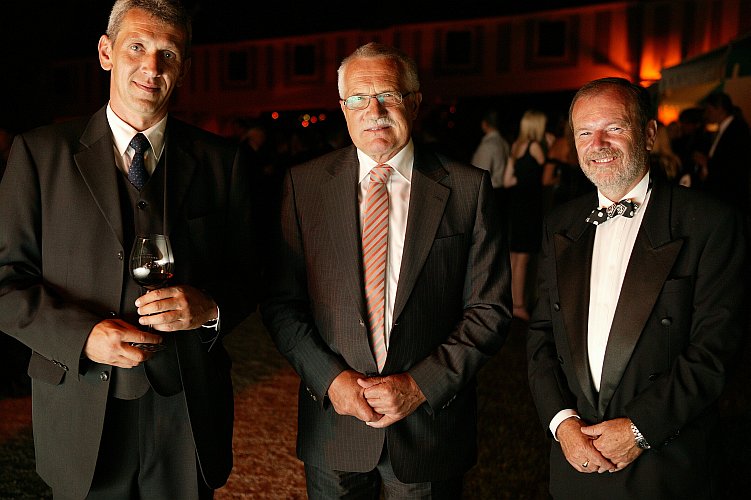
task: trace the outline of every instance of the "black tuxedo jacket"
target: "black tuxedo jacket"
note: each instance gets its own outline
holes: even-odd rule
[[[376,376],[377,367],[369,345],[363,289],[358,196],[358,160],[354,145],[288,170],[283,186],[280,243],[269,283],[271,293],[260,310],[276,344],[301,377],[297,455],[305,462],[322,468],[349,471],[374,470],[386,442],[396,476],[404,482],[435,481],[462,474],[476,462],[476,403],[475,376],[480,366],[502,346],[511,319],[508,252],[487,171],[454,162],[416,146],[406,234],[388,354],[382,375],[409,372],[428,400],[411,415],[385,429],[375,429],[350,416],[339,416],[325,396],[333,379],[345,368]]]
[[[130,248],[124,247],[121,205],[111,134],[103,108],[91,118],[37,129],[16,137],[0,193],[0,328],[29,346],[33,352],[29,370],[33,383],[33,416],[37,472],[58,493],[81,498],[88,492],[96,463],[113,367],[94,363],[82,357],[84,345],[93,326],[104,318],[120,316]],[[166,130],[167,194],[167,220],[176,261],[174,283],[186,283],[204,290],[214,298],[221,310],[222,334],[227,332],[254,309],[249,184],[245,165],[234,144],[170,117]],[[233,398],[230,375],[230,360],[220,340],[212,344],[213,330],[201,329],[176,333],[175,338],[179,367],[200,464],[206,482],[214,489],[224,484],[232,467]]]
[[[533,314],[528,335],[528,366],[531,391],[545,430],[556,413],[565,408],[575,409],[588,424],[620,417],[630,417],[653,447],[622,471],[609,474],[583,474],[570,467],[556,441],[551,444],[550,489],[555,498],[626,499],[710,498],[712,489],[712,445],[716,440],[717,399],[723,389],[729,364],[747,327],[744,311],[746,268],[746,246],[741,215],[700,192],[654,180],[652,193],[628,265],[607,344],[599,395],[592,386],[587,351],[587,330],[592,252],[596,227],[584,221],[597,202],[596,194],[582,197],[559,208],[546,219],[539,282],[539,302]]]

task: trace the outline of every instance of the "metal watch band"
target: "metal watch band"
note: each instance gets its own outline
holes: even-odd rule
[[[635,441],[638,447],[642,449],[650,449],[651,447],[647,441],[639,430],[632,421],[630,425],[631,430],[634,436]]]

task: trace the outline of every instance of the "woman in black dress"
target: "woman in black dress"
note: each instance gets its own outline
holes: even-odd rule
[[[510,255],[511,259],[513,311],[514,316],[524,320],[529,320],[525,288],[527,277],[527,270],[531,256],[539,251],[541,244],[543,205],[542,172],[546,159],[547,145],[545,135],[547,116],[539,110],[527,110],[521,118],[519,136],[511,147],[511,153],[504,174],[504,185],[507,189]]]

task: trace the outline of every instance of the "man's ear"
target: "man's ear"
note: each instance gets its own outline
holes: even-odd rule
[[[649,152],[653,149],[656,138],[657,130],[658,126],[657,121],[653,119],[648,122],[646,128],[645,133],[646,148]]]
[[[414,98],[413,96],[411,110],[413,119],[416,119],[422,99],[423,95],[420,91],[418,91],[414,93]]]
[[[102,35],[99,40],[98,45],[98,53],[99,57],[100,65],[105,71],[110,71],[113,66],[111,52],[112,54],[112,45],[110,40],[107,35]]]

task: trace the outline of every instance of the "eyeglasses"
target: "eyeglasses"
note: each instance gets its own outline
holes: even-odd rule
[[[385,92],[373,95],[357,94],[342,100],[347,109],[352,110],[365,110],[369,105],[371,97],[377,99],[379,104],[385,107],[391,107],[396,106],[402,103],[404,98],[413,93],[411,91],[404,94],[394,91],[390,92]]]

